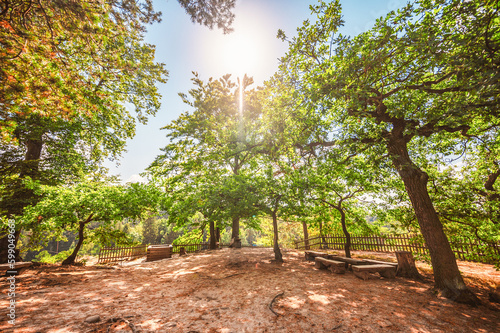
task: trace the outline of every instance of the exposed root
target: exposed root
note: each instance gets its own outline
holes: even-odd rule
[[[444,289],[439,289],[438,291],[440,295],[449,299],[455,302],[469,305],[475,307],[482,304],[478,297],[474,293],[468,289],[454,289],[446,288]]]

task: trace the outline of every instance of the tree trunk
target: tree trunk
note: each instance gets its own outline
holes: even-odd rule
[[[84,222],[80,222],[79,225],[79,229],[78,242],[74,250],[71,255],[62,262],[62,265],[73,265],[75,262],[76,257],[80,248],[83,243],[84,239],[84,230],[86,223]]]
[[[304,236],[304,242],[305,250],[310,250],[309,243],[308,237],[309,239],[307,224],[305,221],[302,221],[303,230]]]
[[[35,203],[33,200],[36,197],[32,190],[27,188],[21,183],[22,179],[28,176],[34,179],[38,179],[39,169],[39,161],[43,147],[42,137],[43,133],[40,133],[34,138],[27,139],[25,143],[26,147],[26,153],[24,159],[20,164],[19,171],[19,181],[11,186],[13,192],[11,196],[0,200],[0,210],[6,210],[6,216],[9,217],[22,214],[24,208],[29,205]],[[0,264],[8,262],[8,235],[7,230],[0,230],[0,234],[6,236],[0,237]],[[22,261],[19,249],[17,249],[17,244],[21,230],[19,228],[15,233],[15,242],[16,248],[15,253],[16,257],[15,261]]]
[[[237,248],[241,248],[241,240],[239,236],[239,224],[240,218],[238,217],[233,217],[232,220],[232,237],[230,247]]]
[[[220,247],[220,241],[221,241],[220,238],[221,238],[220,233],[220,229],[218,226],[216,229],[216,242],[218,242]]]
[[[279,247],[278,238],[278,232],[277,215],[276,211],[272,211],[273,225],[273,236],[274,234],[273,241],[273,247],[275,256],[275,260],[278,262],[283,262],[283,259],[282,254]]]
[[[342,208],[341,206],[335,208],[340,212],[341,216],[341,223],[344,235],[345,235],[346,239],[344,246],[345,252],[345,256],[349,258],[351,258],[351,254],[350,250],[351,246],[351,241],[350,234],[347,229],[346,224],[346,218],[345,213]]]
[[[426,242],[430,255],[434,273],[435,287],[440,291],[442,295],[453,300],[461,303],[474,304],[478,304],[478,299],[466,286],[460,273],[456,260],[437,214],[428,193],[427,187],[428,175],[414,164],[409,157],[406,140],[401,133],[400,138],[391,137],[387,145],[393,164],[403,181],[411,202],[423,236]]]
[[[398,266],[396,274],[398,276],[404,277],[412,279],[416,279],[421,280],[422,278],[415,265],[415,261],[411,252],[407,251],[397,251],[395,252],[398,263]]]
[[[6,229],[0,232],[0,233],[5,235],[4,237],[0,238],[0,264],[8,263],[8,247],[9,243],[8,234],[8,229]],[[16,247],[15,250],[15,261],[18,262],[22,261],[19,249],[17,249],[17,244],[20,234],[20,230],[16,230],[14,234],[14,243]]]
[[[320,220],[319,223],[319,228],[321,240],[321,247],[319,248],[324,248],[328,247],[326,245],[326,243],[327,245],[326,240],[323,233],[323,224]]]
[[[216,249],[216,238],[215,225],[214,221],[210,221],[210,244],[209,248],[212,250]]]

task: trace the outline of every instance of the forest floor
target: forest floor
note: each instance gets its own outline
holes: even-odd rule
[[[8,304],[5,277],[0,278],[3,288],[0,303],[0,332],[192,332],[284,332],[500,332],[500,305],[488,302],[488,292],[500,286],[500,272],[488,265],[465,262],[458,262],[467,282],[480,298],[484,305],[473,307],[454,303],[433,293],[430,267],[418,261],[417,266],[427,279],[423,281],[414,281],[398,277],[392,280],[374,276],[367,280],[358,279],[350,272],[340,275],[316,269],[313,262],[304,260],[303,251],[284,250],[284,264],[273,263],[273,249],[253,248],[208,251],[152,262],[136,261],[110,267],[88,266],[64,267],[53,265],[45,265],[28,270],[16,278],[16,326],[9,325],[6,318]],[[391,261],[395,260],[394,255],[354,251],[353,257],[376,257]],[[99,315],[99,322],[87,323],[87,318]]]

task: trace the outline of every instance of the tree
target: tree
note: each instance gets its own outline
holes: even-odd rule
[[[279,244],[278,218],[278,214],[283,212],[283,207],[282,206],[287,200],[287,186],[289,183],[286,178],[286,171],[282,170],[285,168],[278,168],[272,164],[271,160],[262,160],[261,162],[264,169],[261,176],[256,172],[252,175],[260,184],[259,189],[260,199],[257,205],[263,213],[271,215],[272,219],[273,233],[273,249],[276,262],[283,262],[283,258]]]
[[[163,64],[154,63],[154,46],[142,42],[146,24],[159,21],[159,13],[154,12],[149,2],[143,3],[115,1],[107,3],[85,2],[46,2],[8,1],[3,3],[1,14],[5,19],[1,27],[2,39],[4,44],[0,77],[5,84],[0,92],[1,120],[12,125],[10,133],[14,140],[2,140],[0,166],[2,172],[0,210],[1,214],[11,218],[20,214],[27,205],[34,204],[39,198],[22,181],[28,177],[48,185],[76,182],[90,172],[101,173],[98,166],[105,157],[117,158],[123,150],[127,139],[133,136],[136,122],[124,105],[135,108],[138,122],[146,122],[146,115],[153,115],[160,106],[155,82],[165,82],[166,72]],[[5,261],[5,232],[0,233],[0,262]],[[16,239],[20,231],[16,230]]]
[[[111,240],[122,239],[127,236],[114,227],[119,222],[127,218],[145,218],[147,214],[157,212],[162,195],[155,187],[136,183],[123,186],[111,185],[95,182],[83,182],[70,187],[56,186],[40,186],[35,183],[30,184],[42,198],[36,205],[27,207],[21,219],[24,224],[31,226],[36,219],[36,229],[32,229],[34,240],[41,241],[40,237],[47,239],[52,236],[60,236],[63,231],[78,231],[78,241],[71,255],[63,261],[63,265],[74,264],[77,255],[85,239],[90,237],[98,239],[101,244],[105,244]]]
[[[346,257],[351,257],[350,249],[351,245],[350,234],[347,227],[347,223],[346,212],[355,210],[356,202],[361,196],[375,191],[375,181],[377,171],[370,167],[370,165],[364,162],[362,156],[346,156],[339,149],[331,150],[324,149],[315,154],[315,158],[310,160],[310,164],[304,165],[300,170],[303,187],[306,191],[308,199],[313,201],[313,206],[318,206],[325,205],[334,210],[340,215],[340,224],[346,239],[344,248]],[[357,220],[364,220],[364,217]],[[356,221],[353,217],[352,220]]]
[[[435,1],[422,0],[378,20],[372,29],[351,39],[340,35],[332,38],[341,22],[339,1],[310,7],[319,19],[313,25],[307,21],[290,44],[290,51],[284,59],[281,70],[288,79],[288,83],[298,85],[302,96],[302,112],[330,119],[337,127],[335,138],[359,151],[369,152],[377,162],[383,157],[390,162],[404,184],[431,255],[436,287],[442,294],[459,302],[477,303],[477,299],[466,286],[461,276],[452,251],[427,189],[428,177],[425,167],[442,154],[450,154],[460,139],[481,134],[498,125],[499,89],[498,78],[500,29],[495,6],[487,2]],[[327,145],[328,139],[309,144]]]
[[[245,76],[239,81],[239,88],[230,79],[230,75],[226,75],[218,80],[211,79],[204,83],[195,72],[193,80],[195,88],[189,91],[190,100],[186,94],[180,94],[184,102],[194,109],[191,113],[187,112],[163,128],[169,131],[168,136],[170,143],[163,149],[164,153],[157,157],[148,170],[154,177],[165,178],[167,182],[175,186],[175,182],[195,183],[199,180],[213,179],[211,175],[215,175],[216,183],[220,180],[222,185],[226,181],[245,184],[239,181],[246,177],[238,177],[254,162],[254,158],[262,146],[261,137],[259,131],[261,108],[259,100],[260,92],[256,90],[244,91],[247,87],[253,83],[252,79]],[[243,207],[247,207],[245,200],[237,196],[232,196],[232,237],[235,241],[236,246],[240,246],[239,239],[240,219],[246,214]],[[240,111],[240,95],[243,106]]]

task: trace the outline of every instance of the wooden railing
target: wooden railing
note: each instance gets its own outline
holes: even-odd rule
[[[129,259],[133,259],[139,257],[146,256],[147,250],[148,245],[140,245],[142,246],[130,247],[104,247],[100,249],[99,254],[98,264],[107,263],[123,260]]]
[[[186,253],[198,252],[199,251],[209,249],[209,243],[195,243],[191,244],[177,244],[173,245],[173,253],[179,253],[181,248],[184,248]]]
[[[383,252],[404,251],[409,251],[415,254],[427,255],[429,252],[422,238],[415,235],[395,235],[373,236],[365,236],[351,235],[351,250]],[[456,241],[450,240],[450,244],[453,251],[458,259],[472,261],[487,263],[497,263],[500,259],[500,244],[491,244],[477,241],[465,240]],[[313,237],[305,240],[295,241],[295,249],[313,249],[328,248],[338,250],[344,250],[345,239],[345,235],[327,235]]]

